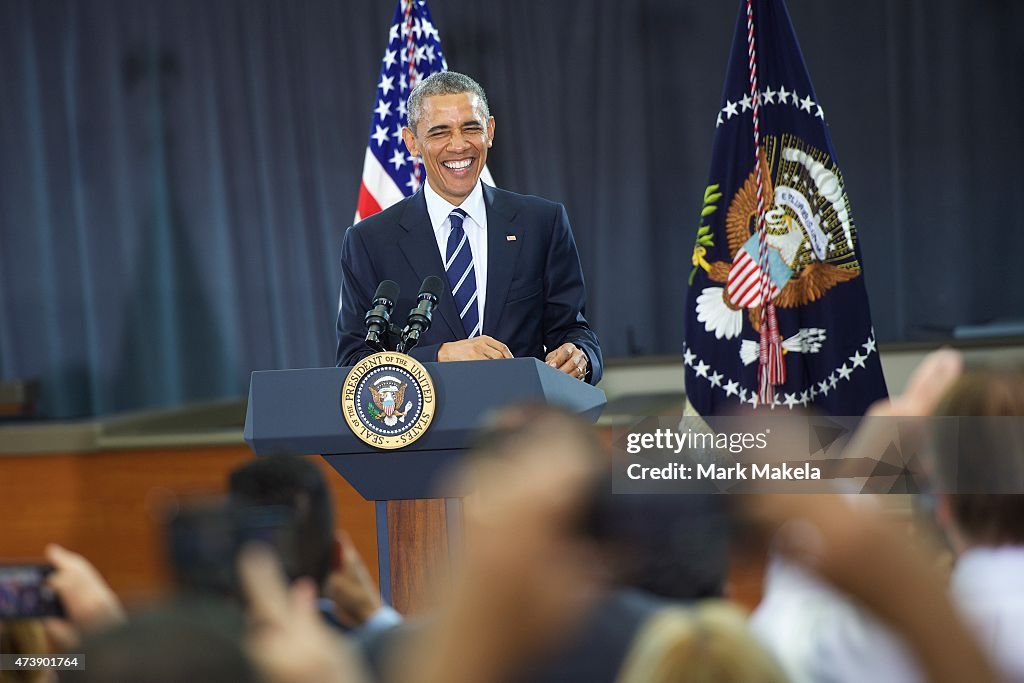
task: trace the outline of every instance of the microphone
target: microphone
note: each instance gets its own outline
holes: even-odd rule
[[[432,318],[432,312],[438,301],[439,296],[443,293],[445,285],[443,280],[436,276],[428,276],[423,282],[417,297],[417,305],[410,311],[398,350],[403,353],[409,353],[419,342],[421,335],[430,329]]]
[[[384,280],[379,285],[374,295],[371,309],[366,314],[364,320],[367,330],[365,342],[368,346],[376,351],[385,351],[390,323],[390,317],[395,302],[398,298],[400,291],[399,285],[391,280]]]

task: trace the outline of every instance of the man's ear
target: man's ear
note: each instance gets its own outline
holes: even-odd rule
[[[488,120],[487,125],[487,133],[488,141],[487,146],[491,147],[493,143],[494,132],[495,128],[495,119],[492,115]]]
[[[409,153],[414,156],[420,156],[415,137],[412,131],[409,127],[404,127],[402,130],[402,136]]]

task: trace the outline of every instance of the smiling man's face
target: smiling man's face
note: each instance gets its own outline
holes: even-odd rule
[[[411,154],[422,157],[428,181],[435,192],[455,206],[460,205],[474,188],[485,165],[488,151],[492,143],[494,128],[494,117],[486,118],[479,97],[471,92],[426,97],[423,101],[421,115],[415,132],[408,128],[403,129],[403,138]]]

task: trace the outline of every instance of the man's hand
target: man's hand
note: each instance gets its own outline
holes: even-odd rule
[[[50,586],[60,598],[65,610],[66,618],[50,618],[45,621],[45,627],[50,637],[62,648],[71,648],[77,645],[81,634],[107,629],[124,621],[125,617],[121,603],[95,567],[84,557],[55,544],[46,546],[45,555],[54,568],[47,581]]]
[[[336,535],[341,557],[340,566],[332,571],[327,578],[326,595],[334,602],[336,615],[340,622],[349,627],[357,627],[362,625],[383,605],[379,592],[353,542],[347,533],[341,532]]]
[[[585,379],[587,374],[589,361],[584,351],[571,342],[567,342],[548,353],[545,359],[546,363],[562,372],[573,376],[581,380]]]
[[[438,350],[438,362],[480,360],[514,358],[505,344],[487,335],[482,335],[473,338],[451,342],[447,342],[441,345]]]

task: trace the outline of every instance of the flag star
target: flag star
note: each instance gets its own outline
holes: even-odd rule
[[[751,391],[748,402],[749,402],[751,406],[756,408],[758,404],[758,397],[757,392]]]
[[[394,88],[393,82],[395,77],[391,76],[383,76],[382,74],[381,81],[378,85],[378,88],[382,89],[384,95],[387,95],[390,90]]]
[[[784,104],[788,103],[788,98],[791,93],[787,92],[783,85],[781,86],[778,92],[779,100],[779,104]]]
[[[402,140],[402,125],[396,125],[394,133],[391,135],[396,139],[396,143]]]
[[[425,58],[426,54],[426,50],[425,46],[421,46],[416,48],[415,53],[415,62],[418,64]]]
[[[719,112],[717,117],[716,124],[716,128],[722,125],[723,123],[722,114],[723,113]]]
[[[837,384],[839,380],[835,374],[833,373],[834,374],[830,374],[829,379],[828,377],[830,387],[834,389]]]
[[[412,194],[418,191],[420,184],[419,180],[413,174],[405,185],[410,188]]]
[[[837,370],[839,378],[844,380],[848,380],[852,372],[852,368],[849,368],[845,362],[842,367]]]
[[[786,393],[784,400],[786,407],[791,409],[795,406],[800,403],[795,394],[791,393]]]
[[[717,372],[713,372],[709,379],[710,383],[713,387],[721,387],[721,380],[723,379],[723,375]]]
[[[829,382],[827,379],[818,383],[819,388],[821,394],[827,396],[829,392],[830,388]]]
[[[394,153],[392,157],[389,162],[394,165],[395,170],[398,170],[402,165],[403,167],[406,163],[405,155],[398,149],[395,149]]]
[[[817,385],[812,384],[811,386],[810,395],[810,399],[813,400],[816,398],[819,392],[818,391]]]
[[[370,137],[377,142],[379,148],[386,140],[388,136],[387,130],[383,127],[375,125],[376,132]]]
[[[389,36],[389,43],[396,41],[399,37],[399,30],[402,26],[399,24],[395,24],[390,27]]]
[[[739,102],[742,107],[741,111],[746,111],[752,108],[752,103],[751,99],[749,95],[745,95]]]
[[[764,98],[764,102],[767,104],[774,104],[775,100],[776,92],[769,87],[769,88],[763,92]]]
[[[737,381],[729,380],[724,387],[724,390],[728,397],[738,393],[737,389],[738,385]]]
[[[739,391],[739,399],[741,403],[745,403],[749,400],[747,399],[748,394],[747,389],[741,388]]]
[[[731,119],[733,116],[738,115],[737,106],[738,103],[735,103],[727,100],[727,104],[724,110],[727,115],[727,119]]]
[[[379,100],[378,104],[374,111],[380,118],[382,121],[386,118],[391,114],[390,109],[391,103],[383,100]]]
[[[433,45],[426,45],[425,51],[428,63],[432,63],[435,61],[436,57]]]
[[[439,34],[433,25],[430,21],[426,19],[421,19],[421,28],[424,34],[430,37],[439,38]]]
[[[824,120],[824,113],[822,107],[818,104],[817,109],[816,116],[821,119]]]
[[[684,353],[684,364],[687,366],[691,366],[696,356],[691,350],[687,348]]]
[[[707,370],[711,367],[702,360],[699,360],[697,364],[694,368],[696,375],[707,378]]]
[[[815,104],[808,94],[801,102],[801,108],[808,113],[811,113],[811,107]]]
[[[810,399],[809,391],[805,390],[801,393],[799,401],[802,405],[806,405]]]
[[[399,117],[406,117],[407,113],[407,102],[405,98],[399,98],[398,113]]]
[[[407,89],[408,85],[407,84],[406,76],[403,74],[400,78],[399,85],[400,83],[400,91],[403,92]],[[404,62],[404,55],[403,60]]]
[[[853,363],[853,368],[862,367],[866,367],[864,362],[868,356],[866,355],[861,355],[858,350],[849,360]]]
[[[870,354],[876,351],[876,341],[873,337],[868,339],[866,343],[861,346],[865,348],[866,354]]]
[[[390,69],[395,63],[397,54],[397,50],[386,50],[384,61],[386,68]]]
[[[422,38],[422,32],[421,21],[418,19],[416,19],[413,26],[413,32],[415,35],[417,41]]]

